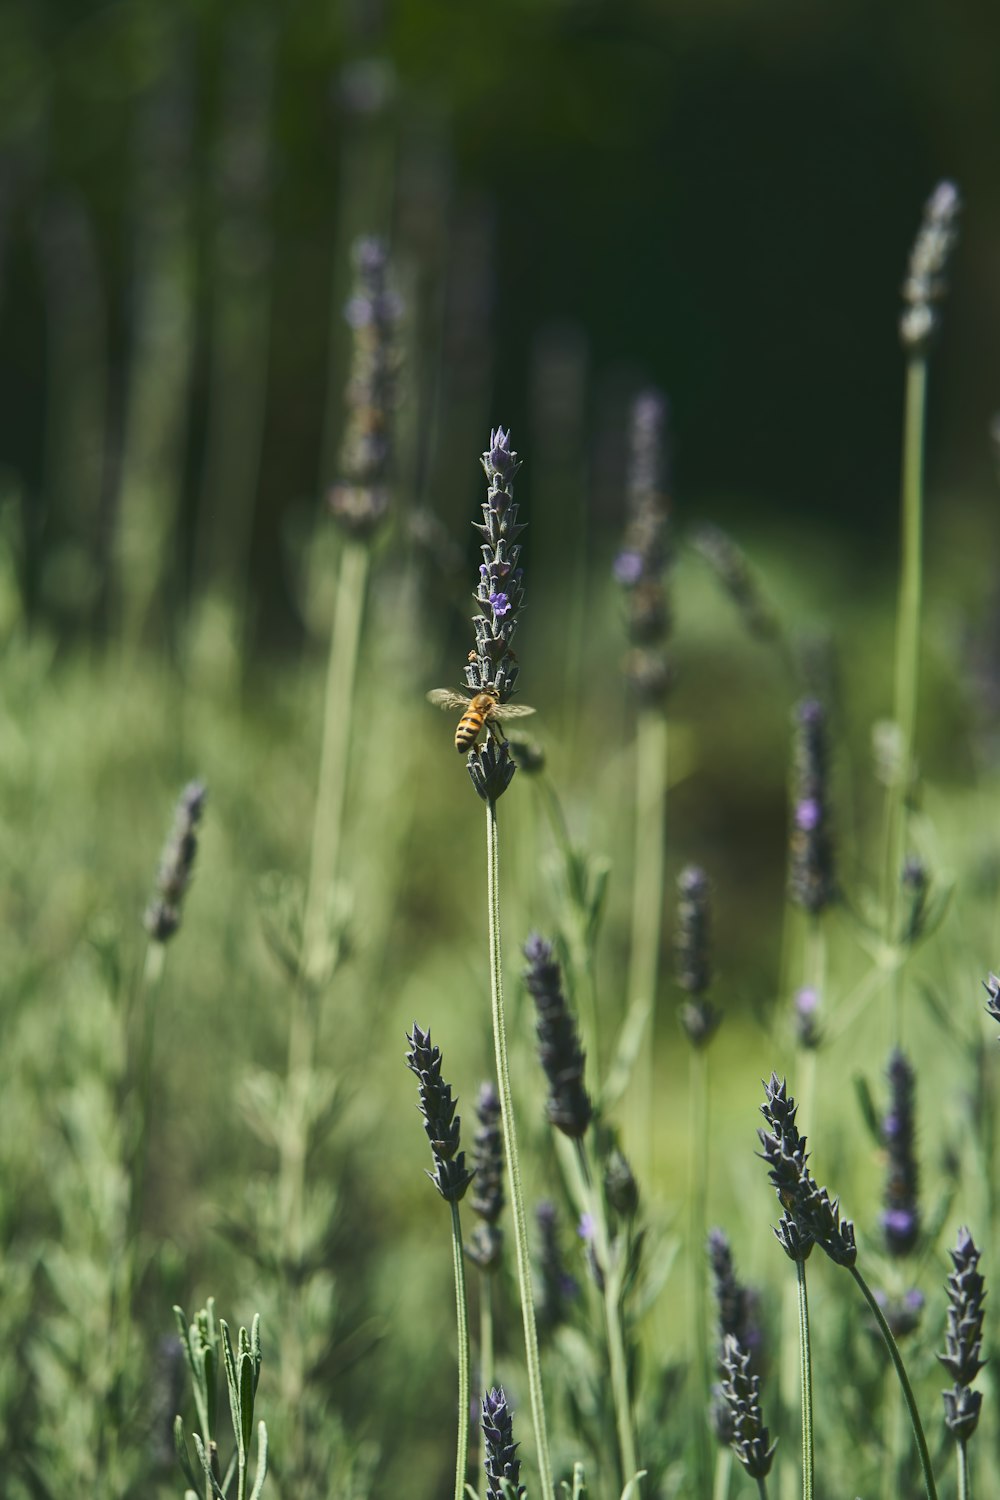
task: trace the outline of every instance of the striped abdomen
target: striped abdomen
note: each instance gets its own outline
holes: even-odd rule
[[[490,694],[477,694],[470,702],[456,729],[455,736],[455,748],[460,753],[466,753],[475,743],[483,729],[487,718],[497,702]]]

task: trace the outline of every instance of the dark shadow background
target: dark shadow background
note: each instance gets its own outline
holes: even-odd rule
[[[194,540],[213,501],[205,470],[219,408],[230,399],[240,420],[239,352],[232,381],[217,378],[221,301],[263,309],[256,356],[265,374],[263,401],[244,412],[248,437],[260,444],[249,555],[259,630],[280,639],[295,616],[293,588],[276,564],[291,513],[310,513],[332,476],[344,353],[332,314],[346,294],[346,245],[358,230],[391,231],[414,320],[401,485],[450,514],[457,467],[466,504],[480,447],[449,427],[449,387],[475,366],[486,417],[530,433],[537,420],[532,370],[540,329],[576,329],[588,367],[582,440],[591,458],[607,386],[647,378],[669,391],[674,412],[674,485],[692,515],[817,516],[835,527],[863,528],[873,561],[890,554],[895,531],[901,367],[895,327],[899,285],[924,198],[944,174],[958,181],[967,204],[930,417],[931,472],[966,493],[990,492],[989,416],[1000,401],[996,330],[1000,324],[1000,7],[983,3],[660,3],[601,0],[474,5],[432,0],[354,6],[303,1],[274,11],[249,3],[72,5],[8,0],[0,9],[0,472],[26,523],[23,569],[31,609],[91,627],[107,592],[150,237],[176,229],[184,258],[177,294],[192,317],[182,376],[183,412],[163,461],[174,474],[175,591],[226,573],[223,542],[197,561]],[[106,397],[73,433],[100,470],[89,516],[74,498],[74,456],[54,452],[53,415],[91,380]],[[83,537],[94,577],[81,618],[47,577],[47,560]],[[54,333],[84,310],[85,335],[68,369]]]

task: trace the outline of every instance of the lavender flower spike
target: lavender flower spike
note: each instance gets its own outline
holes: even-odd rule
[[[427,1173],[443,1198],[456,1205],[464,1195],[475,1174],[465,1166],[465,1154],[460,1149],[460,1118],[455,1115],[457,1101],[453,1100],[450,1087],[441,1077],[441,1050],[432,1044],[429,1031],[424,1032],[415,1024],[407,1039],[411,1045],[406,1057],[406,1064],[419,1080],[419,1107],[435,1161],[435,1170]]]
[[[198,844],[197,829],[203,814],[207,793],[204,783],[193,781],[184,788],[178,801],[172,830],[162,855],[156,883],[156,892],[151,899],[144,916],[144,925],[153,942],[165,943],[180,927],[184,897],[191,881]]]
[[[500,1263],[503,1235],[498,1223],[504,1204],[503,1176],[504,1162],[500,1099],[492,1082],[484,1082],[480,1088],[476,1109],[479,1125],[474,1140],[473,1160],[476,1183],[471,1202],[472,1209],[483,1221],[476,1227],[466,1253],[482,1271],[493,1271]]]
[[[771,1470],[776,1444],[770,1444],[770,1434],[763,1422],[759,1397],[760,1381],[758,1376],[750,1373],[750,1355],[732,1335],[727,1335],[724,1342],[722,1364],[724,1374],[720,1394],[727,1408],[732,1431],[731,1444],[733,1450],[749,1477],[764,1480]]]
[[[829,780],[826,711],[818,699],[806,699],[797,705],[794,714],[792,805],[788,886],[790,899],[813,916],[819,916],[831,903],[836,895],[829,807]]]
[[[762,1147],[761,1157],[769,1167],[769,1178],[785,1211],[775,1233],[786,1253],[794,1260],[805,1260],[814,1242],[836,1263],[849,1268],[854,1266],[857,1256],[854,1227],[849,1220],[841,1219],[838,1200],[831,1200],[826,1188],[820,1188],[809,1170],[805,1137],[800,1135],[795,1120],[797,1105],[787,1092],[786,1083],[773,1073],[765,1088],[765,1102],[760,1108],[771,1129],[757,1131]]]
[[[473,523],[483,539],[478,585],[475,594],[481,612],[473,617],[476,645],[465,668],[466,682],[473,695],[488,694],[500,705],[507,704],[515,688],[519,669],[511,645],[524,595],[518,538],[525,527],[517,521],[517,503],[513,497],[513,480],[521,463],[510,445],[510,433],[499,428],[491,432],[489,448],[481,458],[488,481],[487,497],[482,507],[483,523]],[[469,750],[467,765],[475,790],[485,800],[495,800],[507,789],[516,769],[508,744],[490,735],[485,745]]]
[[[482,1421],[485,1444],[485,1468],[487,1479],[486,1500],[508,1500],[508,1492],[505,1488],[504,1481],[509,1484],[514,1495],[521,1498],[525,1493],[525,1487],[519,1484],[520,1461],[517,1457],[517,1445],[513,1440],[512,1416],[502,1386],[486,1392],[483,1403]]]
[[[345,532],[359,539],[369,538],[381,526],[389,510],[388,485],[392,456],[392,418],[395,405],[399,355],[395,329],[402,312],[400,300],[388,285],[389,254],[385,242],[377,237],[361,237],[352,248],[355,277],[354,290],[343,314],[353,333],[352,360],[346,395],[346,423],[339,461],[339,475],[327,498],[331,515]]]
[[[578,1138],[584,1136],[592,1116],[592,1105],[584,1083],[585,1056],[579,1041],[575,1022],[562,991],[559,964],[554,958],[552,945],[535,933],[530,937],[523,950],[529,966],[524,975],[525,982],[535,1002],[537,1013],[537,1033],[541,1060],[549,1085],[547,1112],[550,1122],[570,1138]]]
[[[987,981],[983,981],[983,986],[986,990],[990,1001],[985,1008],[987,1012],[995,1021],[1000,1022],[1000,978],[990,971]]]
[[[678,877],[677,929],[675,943],[677,981],[688,994],[689,1000],[681,1009],[680,1022],[693,1046],[699,1049],[707,1047],[721,1023],[723,1013],[705,997],[711,981],[710,950],[710,882],[704,870],[693,865],[685,868]]]
[[[984,1280],[978,1269],[980,1254],[968,1230],[963,1227],[958,1230],[956,1248],[950,1252],[953,1265],[947,1284],[949,1303],[945,1354],[937,1356],[955,1382],[953,1388],[943,1393],[946,1425],[960,1443],[964,1443],[974,1432],[978,1423],[982,1402],[982,1393],[969,1389],[985,1362],[980,1359],[984,1310]]]
[[[962,204],[955,184],[947,180],[939,183],[925,205],[922,223],[913,246],[907,275],[903,288],[904,309],[900,322],[900,336],[904,349],[911,355],[921,356],[925,353],[939,321],[938,305],[943,299],[946,288],[944,276],[949,258],[957,236],[957,219]]]
[[[919,1238],[921,1222],[918,1194],[919,1180],[915,1149],[914,1095],[916,1074],[903,1052],[896,1048],[889,1059],[890,1107],[882,1122],[882,1134],[887,1154],[888,1168],[885,1192],[885,1205],[881,1218],[888,1253],[894,1257],[904,1257],[914,1250]]]

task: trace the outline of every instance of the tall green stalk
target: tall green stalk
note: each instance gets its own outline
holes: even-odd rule
[[[959,1439],[957,1443],[958,1485],[958,1500],[972,1500],[971,1480],[969,1470],[967,1440]]]
[[[628,1014],[633,1014],[640,1003],[648,1002],[650,1019],[647,1045],[639,1052],[629,1090],[630,1153],[635,1157],[639,1180],[650,1180],[652,1162],[653,1088],[655,1041],[655,1004],[657,996],[661,931],[665,898],[664,881],[668,743],[668,727],[665,713],[659,708],[645,707],[638,714],[636,732],[636,788],[631,933],[627,987]]]
[[[692,1045],[690,1049],[689,1085],[690,1101],[689,1158],[689,1265],[691,1300],[692,1364],[694,1379],[693,1419],[698,1472],[698,1493],[707,1493],[710,1481],[711,1457],[707,1419],[710,1396],[706,1270],[708,1151],[709,1135],[708,1049]]]
[[[811,1347],[805,1262],[799,1259],[796,1263],[798,1290],[801,1411],[802,1442],[803,1500],[813,1500],[814,1486],[813,1401]]]
[[[918,1451],[928,1500],[938,1500],[935,1483],[925,1436],[913,1393],[898,1347],[882,1311],[874,1295],[856,1266],[850,1266],[850,1271],[878,1324],[896,1372],[910,1418]]]
[[[471,1401],[470,1372],[470,1348],[467,1295],[464,1265],[464,1249],[462,1239],[458,1203],[451,1202],[453,1259],[454,1263],[456,1299],[458,1361],[458,1401],[455,1500],[464,1500],[468,1456]]]
[[[884,939],[889,962],[892,1037],[895,1047],[902,1043],[902,977],[903,955],[899,950],[901,874],[906,851],[906,803],[912,780],[918,694],[923,536],[923,462],[927,377],[927,359],[922,353],[912,356],[907,363],[902,461],[900,582],[898,591],[894,683],[894,719],[899,731],[898,756],[887,793],[885,831],[884,906],[885,916]]]
[[[621,1484],[626,1487],[638,1474],[638,1469],[631,1399],[629,1389],[622,1315],[622,1283],[623,1257],[617,1246],[612,1249],[599,1170],[591,1168],[582,1141],[577,1138],[576,1143],[581,1179],[580,1187],[593,1218],[596,1234],[596,1251],[602,1274],[602,1294],[612,1391],[621,1469]],[[640,1485],[636,1478],[636,1493]]]
[[[529,1393],[536,1444],[541,1500],[555,1500],[546,1424],[526,1222],[508,1064],[502,981],[497,824],[495,799],[487,797],[486,803],[488,910],[492,1016],[498,1087],[504,1136],[524,1334]]]

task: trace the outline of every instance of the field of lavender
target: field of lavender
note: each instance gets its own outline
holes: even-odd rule
[[[736,69],[710,18],[667,25],[658,8],[524,4],[490,51],[450,7],[310,4],[281,21],[253,7],[112,5],[66,29],[0,3],[0,814],[7,873],[0,885],[0,1494],[11,1499],[373,1500],[385,1496],[621,1500],[966,1500],[1000,1494],[1000,1388],[987,1289],[997,1266],[1000,1102],[1000,619],[995,524],[1000,423],[979,432],[986,300],[991,175],[914,187],[906,240],[860,251],[820,143],[850,123],[803,101],[780,6],[753,39],[758,73]],[[727,96],[796,98],[823,193],[798,192],[802,242],[773,245],[771,215],[787,184],[711,176],[722,160],[702,123],[701,25]],[[794,351],[816,403],[775,395],[774,506],[755,508],[734,390],[775,375],[806,315]],[[665,154],[642,112],[663,90],[653,55],[676,93],[675,139],[697,136],[659,204],[672,238],[633,241],[643,175]],[[627,247],[593,325],[549,313],[553,265],[582,304],[604,230]],[[870,321],[840,328],[804,244],[817,225]],[[875,451],[869,427],[899,409],[899,473],[844,482]],[[959,25],[915,77],[974,76]],[[569,262],[548,195],[590,219]],[[718,223],[685,224],[683,202],[700,170]],[[897,139],[872,102],[853,162]],[[877,180],[904,199],[919,151]],[[782,295],[795,309],[743,322],[738,309]],[[650,384],[645,366],[679,371],[676,390]],[[746,131],[768,142],[767,112],[746,111]],[[825,51],[825,20],[793,45]],[[846,183],[857,216],[872,188]]]
[[[354,244],[345,415],[327,518],[301,545],[297,584],[311,644],[298,663],[242,660],[246,601],[223,589],[190,603],[165,653],[147,639],[164,560],[151,546],[130,552],[101,649],[68,649],[27,615],[14,513],[8,506],[2,561],[5,703],[0,796],[5,834],[0,1426],[5,1493],[310,1497],[394,1494],[660,1496],[985,1496],[1000,1479],[997,1390],[982,1302],[996,1233],[999,982],[990,973],[1000,896],[995,834],[995,661],[984,559],[970,600],[967,537],[936,546],[926,581],[921,553],[926,382],[960,205],[946,182],[928,200],[903,290],[905,404],[898,611],[882,582],[843,593],[851,556],[799,557],[811,534],[762,541],[754,559],[719,527],[687,526],[667,480],[668,408],[658,391],[637,391],[623,417],[622,520],[618,539],[588,536],[582,514],[525,515],[515,497],[522,460],[504,427],[488,434],[473,554],[428,508],[406,508],[398,435],[405,304],[386,245],[370,237]]]

